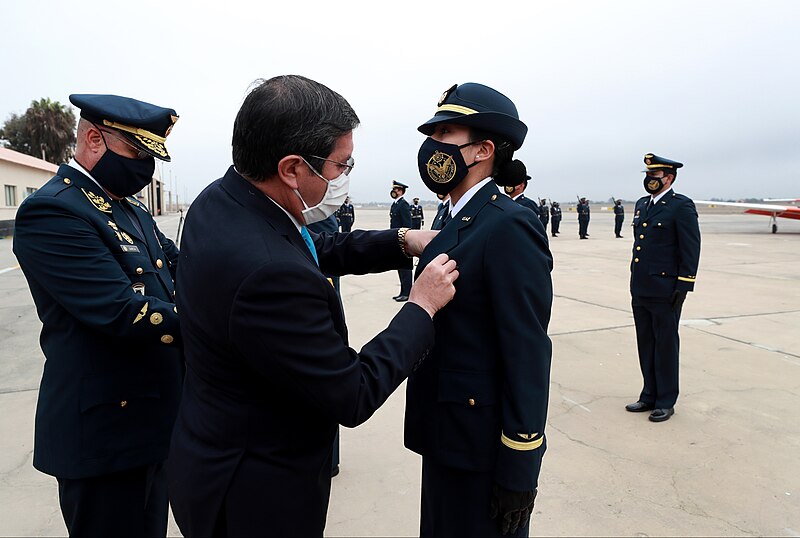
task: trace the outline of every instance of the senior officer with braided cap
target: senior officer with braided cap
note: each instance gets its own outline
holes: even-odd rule
[[[632,412],[650,412],[649,420],[655,422],[667,421],[674,413],[674,406],[678,396],[679,352],[679,324],[682,306],[688,291],[693,291],[699,262],[701,240],[697,214],[693,201],[687,197],[672,190],[678,170],[684,164],[649,153],[643,158],[646,166],[644,184],[648,195],[637,200],[633,221],[634,239],[630,286],[640,366],[643,376],[644,386],[637,402],[627,405],[626,410]]]
[[[161,233],[147,208],[132,197],[152,181],[156,158],[170,161],[164,142],[177,118],[176,111],[116,95],[70,95],[70,101],[81,109],[74,160],[59,167],[57,175],[22,203],[16,218],[14,250],[28,283],[43,326],[40,343],[46,357],[36,412],[33,466],[57,479],[62,513],[70,535],[121,536],[165,536],[168,506],[164,467],[184,374],[178,317],[173,301],[178,249]]]
[[[552,260],[545,232],[537,214],[498,192],[498,186],[520,184],[512,162],[513,152],[522,145],[527,131],[511,99],[483,84],[467,83],[449,88],[440,99],[434,116],[418,128],[427,137],[418,153],[419,174],[427,187],[436,193],[451,195],[450,221],[432,241],[419,260],[418,273],[436,256],[444,252],[459,264],[456,298],[435,316],[436,342],[429,358],[408,378],[405,423],[405,445],[422,456],[421,536],[472,536],[527,535],[546,441],[545,436],[552,343],[547,335],[553,295],[551,278]]]

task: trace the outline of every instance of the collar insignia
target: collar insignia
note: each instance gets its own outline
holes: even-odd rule
[[[92,204],[95,208],[102,212],[111,214],[112,212],[110,203],[104,198],[82,188],[81,189],[82,191],[87,198]]]

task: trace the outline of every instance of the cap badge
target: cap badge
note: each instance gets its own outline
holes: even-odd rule
[[[456,165],[452,156],[437,150],[428,161],[426,166],[429,177],[436,183],[444,184],[449,182],[455,177],[456,171]]]
[[[652,159],[648,158],[646,159],[645,160],[645,164],[649,165],[651,164],[651,160]]]
[[[441,107],[446,101],[450,94],[457,88],[457,84],[455,84],[452,86],[442,94],[437,104],[437,107]]]

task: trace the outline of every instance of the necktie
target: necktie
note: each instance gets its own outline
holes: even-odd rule
[[[441,229],[442,228],[444,228],[451,219],[451,214],[449,208],[445,208],[445,213],[442,219]]]
[[[319,265],[316,249],[306,226],[302,226],[300,232],[302,237],[314,260],[317,265]]]

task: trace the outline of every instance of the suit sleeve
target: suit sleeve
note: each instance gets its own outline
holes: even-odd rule
[[[173,310],[174,304],[152,296],[144,296],[133,291],[131,282],[92,224],[72,212],[64,202],[55,198],[37,197],[26,201],[18,212],[15,228],[14,251],[25,274],[39,285],[62,307],[71,315],[94,330],[124,339],[161,345],[178,346],[180,333],[177,313]],[[161,321],[157,324],[145,321],[157,313],[161,315]],[[161,342],[163,334],[175,335],[170,342]]]
[[[489,238],[485,262],[485,273],[490,284],[493,318],[496,322],[502,371],[502,434],[497,441],[500,445],[495,474],[496,482],[505,488],[516,491],[530,491],[537,487],[539,470],[546,443],[544,431],[547,415],[552,347],[547,332],[551,311],[553,295],[551,277],[552,259],[543,228],[533,214],[520,212],[493,231]],[[512,252],[514,261],[499,264],[499,260],[508,260]]]
[[[349,233],[329,233],[315,234],[312,230],[311,235],[316,249],[321,271],[327,275],[340,276],[351,274],[358,274],[377,273],[395,269],[412,269],[412,259],[403,254],[397,239],[397,230],[373,231],[365,231],[357,230]]]
[[[693,291],[699,263],[701,240],[697,212],[693,202],[689,200],[681,205],[676,220],[676,225],[679,255],[678,276],[675,289],[683,291]]]
[[[245,280],[236,296],[230,320],[230,337],[246,361],[259,373],[296,391],[300,397],[315,404],[320,410],[342,425],[353,427],[367,420],[424,357],[433,344],[434,332],[432,320],[422,308],[409,302],[397,313],[387,328],[365,345],[359,353],[349,347],[335,328],[331,313],[332,304],[338,305],[330,285],[316,270],[291,262],[274,262],[261,268]]]

